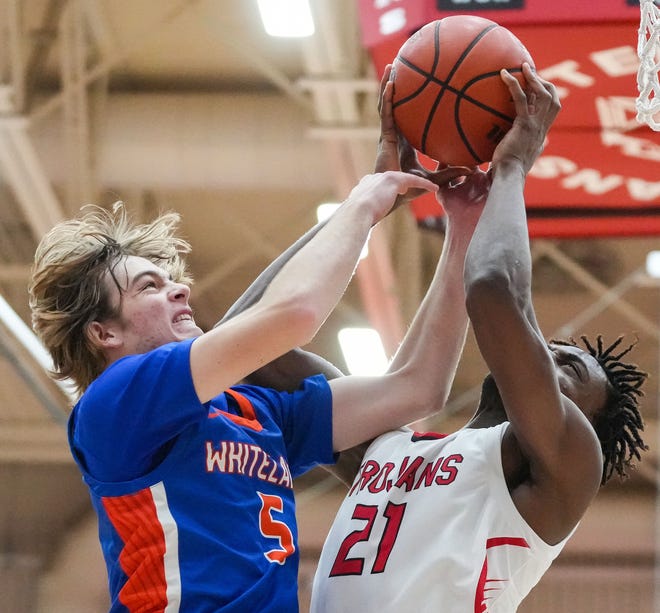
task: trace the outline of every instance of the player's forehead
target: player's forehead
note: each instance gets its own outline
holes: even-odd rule
[[[123,257],[117,262],[113,268],[114,275],[117,280],[122,281],[122,285],[130,284],[135,278],[148,274],[168,278],[170,276],[168,272],[150,260],[140,256],[129,255]]]
[[[607,376],[603,368],[595,357],[591,353],[576,345],[553,342],[549,342],[548,346],[550,350],[558,355],[574,360],[579,360],[592,373],[599,378],[606,380]]]
[[[546,344],[553,352],[557,352],[571,354],[580,357],[590,355],[587,351],[580,347],[576,345],[570,344],[566,344],[559,342],[555,341],[551,341]]]

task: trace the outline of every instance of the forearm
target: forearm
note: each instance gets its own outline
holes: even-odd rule
[[[271,362],[246,377],[245,382],[254,385],[273,388],[283,391],[294,391],[305,378],[317,374],[322,374],[329,380],[343,375],[342,371],[321,356],[296,348]],[[308,231],[270,264],[245,291],[218,322],[216,327],[234,317],[256,303],[262,296],[271,282],[291,258],[304,246],[310,241],[328,221],[324,219]]]
[[[297,313],[306,330],[297,335],[296,344],[300,346],[309,342],[342,296],[355,270],[360,254],[374,220],[358,207],[345,203],[337,211],[325,226],[320,229],[312,239],[300,248],[272,279],[257,304],[258,308],[280,308],[291,309]]]
[[[429,288],[390,366],[390,371],[404,370],[410,372],[414,379],[419,398],[425,403],[422,409],[430,413],[442,409],[449,394],[464,345],[468,326],[463,278],[463,266],[469,238],[454,234],[450,224],[444,243],[442,253]]]
[[[495,274],[507,283],[512,291],[518,293],[528,291],[531,280],[531,261],[525,205],[523,193],[525,178],[523,171],[517,163],[499,165],[495,168],[491,187],[486,204],[468,249],[465,265],[465,281],[468,291],[472,284]]]
[[[327,219],[315,225],[279,256],[264,270],[229,309],[223,317],[218,322],[216,326],[228,320],[247,309],[259,300],[271,282],[281,270],[285,264],[309,242],[327,222]]]

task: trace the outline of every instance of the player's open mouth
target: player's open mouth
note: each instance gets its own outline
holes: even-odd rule
[[[173,319],[173,323],[178,323],[182,321],[193,321],[193,318],[191,313],[183,313],[179,315],[178,315]]]

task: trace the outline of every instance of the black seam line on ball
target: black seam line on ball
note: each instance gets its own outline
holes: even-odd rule
[[[492,115],[506,121],[511,125],[515,119],[475,100],[472,100],[462,92],[456,94],[457,98],[454,108],[454,119],[457,131],[463,143],[470,154],[479,165],[484,162],[473,148],[463,129],[462,124],[459,120],[459,112],[461,100],[469,100],[477,106],[487,111]],[[488,78],[499,74],[499,72],[492,72],[474,78],[469,82],[465,84],[464,91],[483,78]],[[523,71],[520,69],[510,69],[509,72],[514,73]]]
[[[399,58],[401,62],[419,74],[427,77],[427,81],[414,92],[396,102],[393,107],[398,107],[410,101],[429,83],[434,83],[440,86],[444,92],[445,90],[454,94],[460,99],[471,103],[506,121],[512,122],[514,118],[507,115],[487,105],[475,98],[463,92],[476,82],[483,78],[488,78],[500,74],[497,72],[485,73],[471,80],[460,90],[453,87],[447,82],[444,82],[420,69],[416,66],[411,64],[405,59]],[[506,68],[509,73],[521,73],[522,69],[510,68]],[[439,96],[441,98],[442,92]]]
[[[439,25],[438,21],[435,26],[434,45],[434,60],[430,72],[426,71],[415,65],[403,57],[397,56],[398,61],[405,65],[412,70],[425,77],[425,81],[421,84],[412,92],[407,96],[398,101],[393,104],[393,109],[415,98],[430,82],[435,82],[444,87],[445,84],[439,81],[433,76],[437,67],[440,58],[438,33]]]
[[[462,63],[479,41],[490,31],[495,28],[499,27],[496,23],[483,29],[470,43],[464,50],[461,55],[455,63],[447,77],[447,87],[452,78]],[[436,111],[445,90],[442,89],[431,107],[428,117],[425,124],[422,139],[422,148],[425,149],[429,131]],[[435,32],[436,43],[439,57],[440,42],[439,38],[440,34],[440,22],[438,22]]]

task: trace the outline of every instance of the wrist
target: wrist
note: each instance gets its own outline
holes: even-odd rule
[[[527,174],[526,168],[522,161],[516,157],[508,157],[492,163],[492,174],[494,178],[499,177],[516,178],[516,176],[524,181]]]

